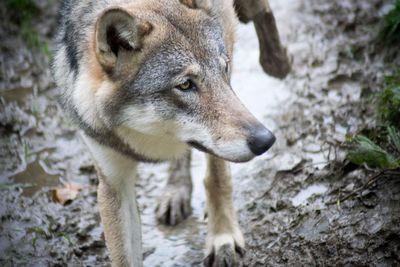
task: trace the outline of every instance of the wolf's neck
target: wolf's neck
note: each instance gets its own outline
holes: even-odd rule
[[[143,133],[125,127],[121,127],[116,131],[116,135],[124,141],[129,147],[145,157],[148,158],[162,161],[167,160],[171,160],[175,159],[180,158],[184,155],[188,148],[187,144],[180,141],[172,138],[166,135],[160,135],[156,136]]]

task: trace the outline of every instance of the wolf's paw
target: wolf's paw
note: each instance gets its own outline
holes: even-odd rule
[[[162,197],[158,201],[156,209],[156,217],[158,221],[166,225],[175,225],[179,223],[188,217],[192,212],[190,203],[191,197],[191,188],[185,185],[181,185],[179,186],[167,186],[164,190]]]
[[[245,253],[243,237],[240,233],[236,235],[236,239],[233,235],[224,234],[213,237],[208,240],[208,254],[204,260],[204,267],[235,267],[240,266],[241,259]]]

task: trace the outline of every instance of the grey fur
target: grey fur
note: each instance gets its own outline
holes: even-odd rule
[[[163,223],[175,225],[191,214],[190,201],[192,190],[190,174],[190,154],[188,145],[198,147],[214,156],[209,155],[206,181],[208,222],[207,252],[212,256],[211,264],[220,266],[237,264],[236,253],[240,253],[244,246],[244,240],[237,221],[232,200],[232,184],[228,166],[225,160],[246,162],[256,156],[248,140],[259,134],[259,148],[265,152],[270,146],[265,134],[269,132],[243,105],[234,93],[230,85],[230,61],[233,52],[234,28],[237,20],[231,0],[65,0],[61,3],[59,26],[53,68],[57,84],[62,91],[62,102],[65,109],[83,132],[83,136],[91,151],[101,178],[98,191],[99,207],[111,260],[114,266],[142,266],[140,220],[135,199],[135,187],[137,161],[156,162],[167,159],[175,160],[171,165],[169,181],[157,208],[157,218]]]
[[[81,129],[90,137],[94,139],[101,144],[106,146],[111,147],[118,151],[124,155],[134,160],[142,162],[153,163],[158,163],[162,160],[155,159],[151,159],[139,153],[125,143],[111,131],[105,128],[101,131],[95,130],[89,125],[82,120],[79,115],[75,109],[72,109],[71,115],[74,120],[78,125],[80,129]]]
[[[61,88],[63,92],[62,102],[64,107],[83,131],[100,143],[116,149],[122,153],[140,161],[151,162],[157,162],[159,159],[150,159],[127,148],[117,136],[110,137],[112,130],[124,123],[124,117],[120,112],[127,106],[146,103],[150,101],[163,108],[157,110],[158,114],[165,119],[171,119],[179,113],[194,115],[201,112],[195,105],[184,105],[171,95],[170,91],[176,85],[171,83],[174,77],[180,73],[187,66],[191,64],[199,64],[204,76],[215,77],[222,76],[217,58],[228,53],[224,43],[222,26],[216,10],[207,12],[201,23],[197,22],[183,21],[172,5],[170,7],[166,7],[160,17],[167,22],[164,26],[170,27],[171,36],[160,46],[148,52],[136,75],[132,76],[122,82],[121,87],[105,106],[106,122],[108,129],[95,129],[83,121],[81,116],[77,111],[71,98],[71,89],[75,84],[70,84],[70,88]],[[108,0],[95,1],[65,0],[61,2],[58,34],[56,38],[56,55],[60,50],[65,49],[69,73],[73,73],[74,77],[80,76],[80,61],[86,57],[87,37],[90,32],[94,30],[94,24],[101,13],[109,7],[131,2],[127,0]],[[217,86],[226,79],[222,77],[210,88]]]

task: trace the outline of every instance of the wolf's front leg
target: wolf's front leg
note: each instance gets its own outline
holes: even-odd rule
[[[184,157],[180,159],[171,162],[169,173],[169,178],[166,186],[158,202],[156,209],[156,216],[159,221],[167,225],[175,225],[181,222],[191,214],[191,204],[192,184],[190,172],[191,153],[189,149]]]
[[[232,192],[232,182],[228,163],[221,159],[212,156],[208,156],[208,166],[207,175],[204,182],[206,190],[207,198],[206,208],[208,219],[208,233],[206,243],[206,258],[204,262],[205,266],[215,267],[226,266],[236,266],[238,263],[237,253],[242,256],[244,252],[244,239],[237,220],[233,205]]]
[[[104,228],[106,243],[109,250],[112,266],[121,267],[142,267],[142,252],[141,229],[140,217],[137,206],[135,187],[136,173],[137,163],[115,151],[107,147],[101,145],[94,140],[85,136],[85,141],[89,147],[95,160],[99,178],[98,195],[98,200],[101,218]]]

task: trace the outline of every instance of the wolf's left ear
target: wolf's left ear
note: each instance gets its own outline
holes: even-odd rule
[[[113,8],[106,11],[101,15],[96,24],[96,54],[100,63],[106,71],[110,71],[116,66],[119,55],[123,51],[137,51],[141,49],[144,37],[150,33],[153,27],[150,23],[139,18],[133,16],[126,11],[120,8]]]

